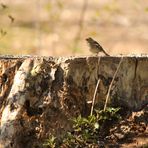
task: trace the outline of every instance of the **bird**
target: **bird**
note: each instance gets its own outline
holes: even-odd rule
[[[93,53],[99,54],[97,53],[102,52],[107,56],[109,56],[109,54],[107,54],[100,44],[96,41],[90,37],[88,38],[86,38],[86,40],[90,48],[90,51]]]

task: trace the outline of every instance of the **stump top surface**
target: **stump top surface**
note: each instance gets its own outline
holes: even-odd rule
[[[134,54],[130,55],[124,55],[110,56],[75,56],[61,57],[46,56],[31,55],[0,55],[0,59],[22,59],[33,58],[33,59],[37,58],[52,59],[50,60],[59,59],[78,59],[83,58],[81,59],[86,58],[90,58],[94,57],[95,58],[99,57],[104,58],[119,58],[123,57],[128,58],[134,58],[132,57],[137,58],[148,58],[148,54],[143,54],[135,55],[137,54]]]

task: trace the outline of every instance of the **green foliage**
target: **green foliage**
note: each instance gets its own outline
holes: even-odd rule
[[[98,139],[99,135],[99,131],[101,127],[105,123],[112,120],[119,119],[121,118],[118,112],[121,109],[119,108],[108,108],[104,111],[105,110],[95,110],[95,111],[94,115],[90,116],[89,116],[86,118],[81,117],[80,115],[77,117],[72,119],[73,123],[73,131],[72,133],[68,133],[65,140],[64,141],[64,145],[70,146],[76,145],[87,146],[87,144],[92,143],[97,144]]]
[[[52,134],[45,142],[43,145],[44,147],[51,148],[55,148],[56,146],[56,140],[55,142],[56,136],[55,138]]]
[[[92,115],[93,116],[88,116],[88,118],[84,118],[80,116],[79,116],[76,118],[72,119],[73,123],[73,135],[70,140],[70,142],[69,139],[66,139],[68,143],[68,141],[72,144],[71,145],[77,144],[75,145],[84,145],[88,142],[90,141],[95,143],[97,142],[96,139],[97,136],[99,131],[99,124],[97,120],[96,116]],[[73,142],[74,140],[74,144]]]
[[[75,146],[86,147],[91,146],[96,144],[97,145],[98,140],[99,142],[99,133],[102,126],[109,121],[115,120],[116,119],[120,119],[120,114],[119,116],[118,111],[121,109],[119,108],[108,108],[104,111],[105,110],[95,110],[94,114],[85,118],[80,115],[78,117],[71,119],[71,120],[73,124],[73,129],[71,132],[67,132],[67,133],[63,138],[60,146],[69,147],[77,147]],[[46,146],[48,146],[52,148],[56,145],[55,143],[55,139],[54,137],[50,137],[48,140],[48,143],[46,143]]]
[[[102,110],[98,111],[100,110],[95,110],[96,114],[98,117],[97,117],[99,121],[105,123],[103,122],[110,121],[116,119],[120,119],[121,117],[118,113],[120,109],[118,106],[118,108],[114,108],[110,107],[108,108],[104,111],[105,110]]]

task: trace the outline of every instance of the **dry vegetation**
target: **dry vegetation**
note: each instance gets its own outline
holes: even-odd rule
[[[98,40],[102,45],[111,55],[122,54],[133,54],[147,53],[148,47],[147,40],[148,42],[148,28],[147,30],[148,22],[148,1],[146,0],[141,1],[135,0],[126,1],[120,0],[105,0],[101,1],[95,0],[76,0],[72,1],[60,0],[50,1],[44,0],[40,1],[32,0],[28,1],[18,0],[11,1],[7,0],[3,0],[0,4],[4,4],[7,6],[6,8],[0,5],[0,21],[1,19],[0,28],[1,35],[0,38],[0,54],[26,54],[49,55],[55,56],[76,55],[86,55],[90,54],[86,45],[85,40],[86,37],[91,36]],[[80,40],[76,46],[76,39]]]

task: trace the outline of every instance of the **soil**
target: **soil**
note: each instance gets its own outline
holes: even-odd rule
[[[136,112],[132,112],[127,115],[119,122],[115,124],[110,128],[108,133],[107,134],[104,138],[106,140],[104,140],[99,143],[103,143],[102,146],[112,147],[137,148],[147,148],[148,146],[148,110],[148,106],[146,107],[140,111]]]

